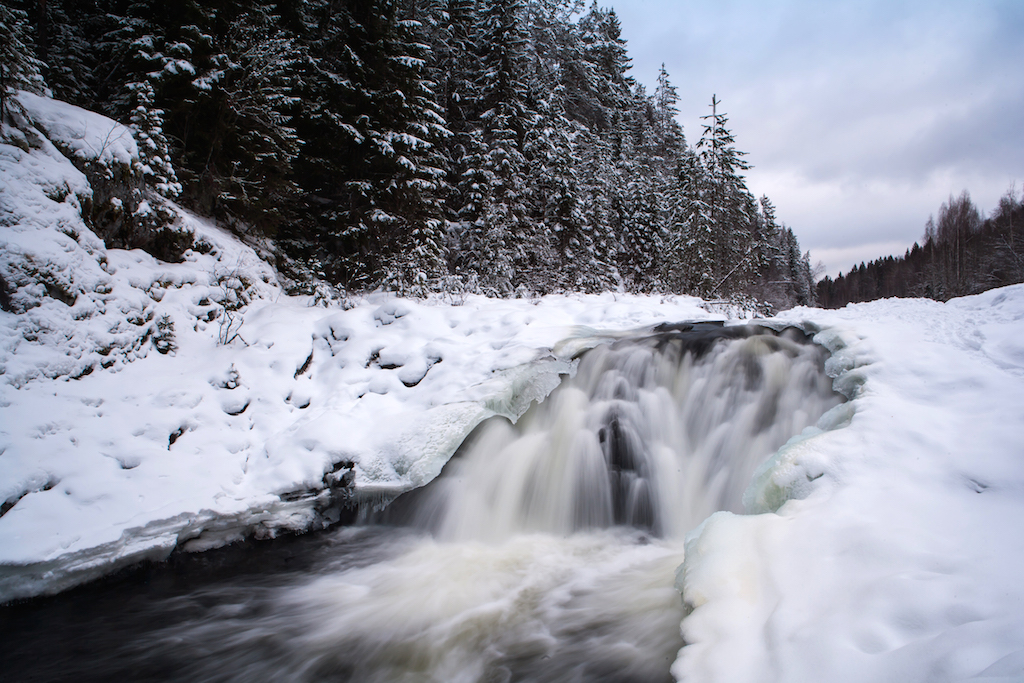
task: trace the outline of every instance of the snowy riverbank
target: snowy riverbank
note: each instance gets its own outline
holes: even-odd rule
[[[944,303],[922,300],[886,300],[829,311],[796,309],[778,317],[785,322],[805,321],[821,329],[816,339],[834,351],[830,370],[854,397],[849,425],[783,449],[748,495],[754,510],[776,507],[786,490],[797,495],[772,513],[741,517],[719,512],[689,537],[678,583],[694,610],[683,622],[684,647],[672,671],[683,681],[898,681],[1019,680],[1024,676],[1024,587],[1018,576],[1024,553],[1024,289],[1016,286]]]

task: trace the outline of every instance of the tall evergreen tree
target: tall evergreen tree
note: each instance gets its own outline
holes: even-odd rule
[[[754,221],[755,204],[739,172],[751,168],[742,158],[747,154],[736,149],[733,136],[726,126],[728,119],[717,107],[720,103],[714,95],[711,102],[712,113],[701,118],[706,121],[697,150],[706,178],[705,201],[712,232],[711,237],[716,284],[706,294],[711,295],[740,288],[728,281],[742,271],[764,246]]]
[[[525,0],[484,0],[479,16],[478,32],[482,49],[480,83],[482,133],[485,150],[478,164],[482,199],[481,212],[473,223],[481,249],[477,271],[487,291],[508,295],[516,286],[516,264],[525,260],[527,222],[526,187],[524,181],[526,161],[522,148],[533,121],[533,112],[528,109],[526,75],[529,45],[525,22]]]
[[[26,12],[9,6],[5,3],[0,3],[0,121],[6,120],[8,107],[8,97],[15,90],[25,90],[41,94],[47,91],[46,84],[42,73],[45,65],[35,57],[33,39],[29,26],[29,20]]]
[[[315,26],[306,73],[309,105],[300,130],[307,141],[302,167],[309,172],[307,184],[321,206],[334,278],[350,286],[367,286],[387,282],[398,288],[418,287],[446,272],[440,195],[443,189],[444,164],[437,145],[448,133],[433,91],[434,84],[426,77],[427,46],[417,37],[422,24],[402,18],[397,0],[377,0],[336,11],[329,2],[309,3],[307,25]]]
[[[172,198],[181,194],[181,185],[178,181],[171,159],[171,155],[168,142],[163,132],[163,111],[155,107],[155,98],[152,85],[147,81],[128,84],[136,103],[131,113],[131,125],[138,143],[141,162],[145,173],[150,179],[158,193],[166,197]]]

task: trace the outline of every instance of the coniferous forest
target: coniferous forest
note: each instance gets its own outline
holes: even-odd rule
[[[651,93],[629,75],[630,61],[615,12],[571,0],[188,0],[4,0],[3,88],[41,91],[131,125],[145,150],[148,193],[168,197],[262,245],[295,291],[327,284],[359,292],[379,287],[417,296],[439,290],[505,296],[567,291],[673,292],[764,302],[776,308],[814,303],[815,290],[808,262],[792,231],[779,223],[769,198],[754,199],[741,174],[749,166],[737,149],[721,103],[711,95],[699,139],[688,142],[676,117],[679,96],[663,68]],[[140,230],[97,231],[113,246],[148,246]],[[160,254],[172,260],[188,243],[164,241]]]
[[[1024,203],[1012,188],[1000,200],[998,205],[988,218],[984,219],[966,191],[942,204],[936,221],[932,216],[926,223],[923,245],[916,243],[901,257],[887,256],[856,267],[834,279],[826,277],[816,284],[818,301],[822,307],[837,308],[850,303],[889,297],[926,297],[942,301],[1024,281]]]

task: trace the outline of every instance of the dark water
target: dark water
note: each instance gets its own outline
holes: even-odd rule
[[[670,681],[669,667],[683,643],[678,631],[684,608],[673,584],[685,533],[716,509],[741,509],[740,498],[754,468],[791,436],[839,402],[822,370],[823,352],[798,333],[699,325],[662,328],[655,334],[594,349],[583,358],[578,374],[514,425],[496,419],[480,427],[436,482],[399,500],[373,523],[263,542],[252,541],[198,555],[178,554],[165,563],[139,567],[67,593],[0,608],[0,681],[80,681]]]

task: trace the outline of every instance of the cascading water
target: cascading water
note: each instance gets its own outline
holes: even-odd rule
[[[218,582],[148,604],[137,616],[143,626],[116,654],[124,669],[93,662],[88,671],[101,680],[119,674],[192,681],[669,681],[668,668],[682,644],[678,631],[684,608],[673,584],[685,534],[717,509],[742,512],[742,496],[756,467],[785,442],[841,400],[823,371],[824,352],[798,331],[700,324],[675,326],[594,348],[583,355],[576,374],[514,424],[496,418],[480,426],[436,481],[397,500],[388,511],[412,524],[345,528],[327,535],[305,561],[309,566],[249,584]]]
[[[545,402],[533,406],[515,426],[501,419],[488,423],[464,457],[436,484],[421,519],[441,516],[433,523],[441,540],[505,540],[518,533],[543,532],[566,534],[581,530],[623,525],[646,529],[661,537],[678,538],[716,510],[742,511],[742,496],[758,463],[839,401],[822,369],[823,353],[794,328],[777,335],[763,328],[703,324],[597,347],[583,357],[576,376],[559,387]]]

